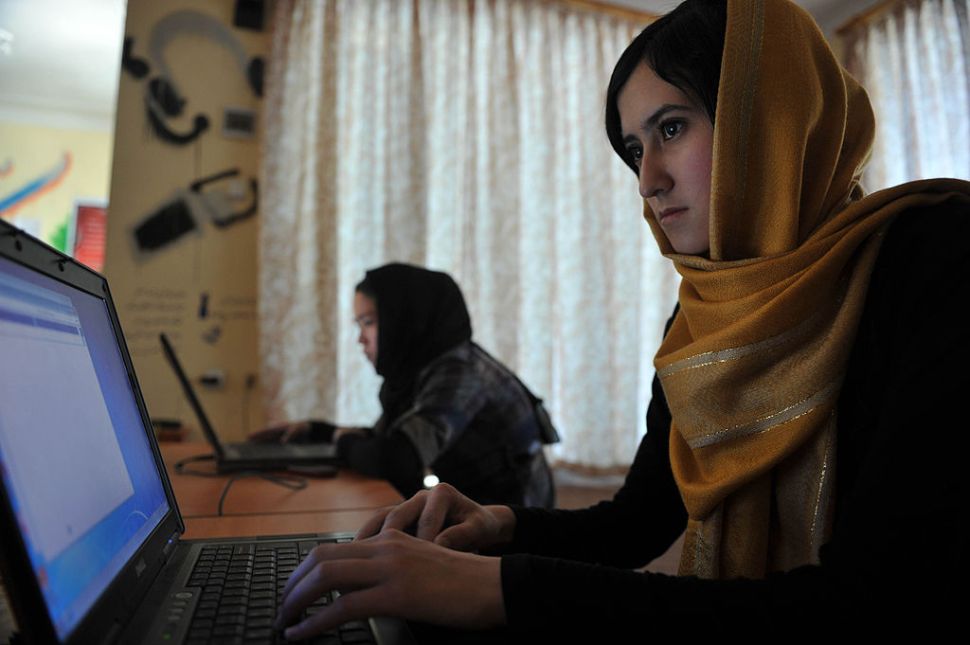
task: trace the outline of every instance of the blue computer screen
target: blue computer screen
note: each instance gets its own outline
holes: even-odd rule
[[[169,509],[149,439],[110,319],[106,301],[0,257],[0,470],[57,634],[65,639]]]

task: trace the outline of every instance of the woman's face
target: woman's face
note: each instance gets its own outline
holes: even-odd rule
[[[358,341],[362,346],[367,359],[376,367],[378,347],[378,322],[376,302],[371,298],[358,291],[355,293],[353,305],[355,320],[360,330]]]
[[[640,194],[645,198],[674,251],[681,254],[706,254],[710,246],[709,220],[713,138],[713,126],[705,110],[693,102],[679,89],[660,78],[646,63],[638,66],[619,93],[617,103],[624,143],[629,158],[638,169]]]

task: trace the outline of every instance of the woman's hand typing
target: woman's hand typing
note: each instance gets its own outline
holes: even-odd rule
[[[481,556],[449,550],[393,529],[387,529],[375,536],[349,543],[320,545],[314,549],[292,574],[283,591],[277,625],[282,628],[295,622],[305,608],[322,595],[334,590],[340,590],[339,597],[302,621],[287,628],[285,635],[288,640],[299,640],[334,628],[349,621],[375,616],[392,616],[452,627],[475,629],[494,627],[505,623],[499,558]]]
[[[259,443],[277,443],[284,444],[292,442],[298,442],[302,440],[309,434],[311,425],[309,421],[300,421],[287,423],[251,433],[248,438],[249,441]]]
[[[404,531],[413,528],[416,537],[455,550],[477,552],[511,542],[515,527],[515,515],[508,506],[483,506],[466,497],[445,482],[429,490],[420,492],[399,505],[382,509],[363,525],[356,535],[358,540],[373,536],[384,530],[393,529]]]

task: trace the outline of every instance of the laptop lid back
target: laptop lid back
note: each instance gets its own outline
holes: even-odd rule
[[[101,637],[133,610],[132,604],[182,527],[105,279],[0,220],[0,526],[4,571],[21,627],[28,641],[83,642],[95,634]]]

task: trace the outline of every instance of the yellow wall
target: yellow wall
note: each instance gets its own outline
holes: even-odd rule
[[[20,227],[50,243],[62,239],[64,227],[73,225],[75,201],[79,200],[103,203],[107,201],[111,163],[112,138],[110,133],[93,131],[54,128],[37,125],[0,121],[0,203],[30,183],[60,166],[65,154],[70,156],[70,164],[59,183],[38,192],[4,210],[2,216]],[[54,244],[63,251],[63,246]]]
[[[147,84],[159,69],[149,57],[148,39],[155,21],[175,10],[191,9],[218,17],[242,44],[249,56],[267,56],[269,35],[231,27],[233,3],[228,0],[185,0],[160,2],[129,0],[125,34],[135,38],[133,55],[145,58],[152,68],[148,78],[138,79],[123,71],[119,89],[109,224],[106,269],[151,417],[176,418],[197,429],[197,423],[161,353],[157,334],[164,331],[171,337],[191,378],[196,379],[208,370],[221,369],[227,377],[225,387],[216,391],[198,388],[215,427],[225,438],[240,439],[247,426],[253,430],[262,423],[256,390],[246,391],[247,376],[258,374],[256,302],[257,276],[257,216],[221,230],[205,218],[197,221],[198,229],[151,253],[138,252],[132,232],[141,221],[198,178],[238,166],[244,183],[258,174],[258,140],[226,139],[221,133],[223,107],[262,108],[262,101],[253,95],[237,63],[222,44],[193,34],[180,35],[163,50],[174,79],[187,102],[183,116],[170,120],[171,129],[187,131],[195,115],[201,112],[210,118],[210,129],[194,142],[180,147],[159,140],[149,130],[143,99]],[[243,184],[243,198],[233,206],[237,210],[250,201],[248,186]],[[208,316],[200,316],[201,294],[208,294]]]

